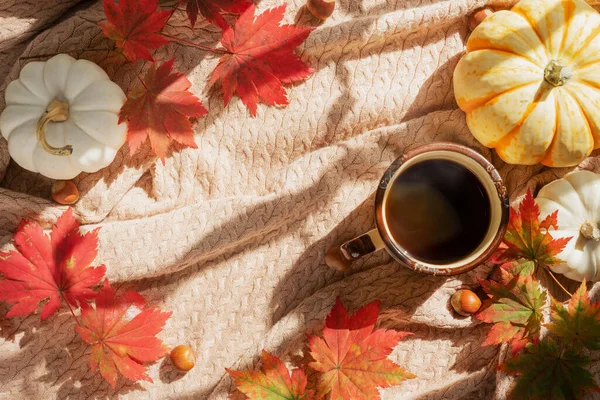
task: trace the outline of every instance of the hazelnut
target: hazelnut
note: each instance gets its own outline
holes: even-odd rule
[[[71,181],[64,181],[60,180],[53,183],[51,190],[51,195],[54,200],[58,203],[64,205],[71,205],[77,202],[80,197],[78,189],[76,185]]]
[[[484,7],[486,8],[479,9],[470,14],[468,18],[468,26],[471,31],[472,31],[486,18],[490,15],[494,13],[494,10],[488,7]]]
[[[451,304],[455,311],[459,314],[463,316],[470,316],[478,311],[482,304],[480,299],[473,291],[469,290],[459,290],[453,294],[451,298]]]
[[[335,0],[308,0],[306,5],[308,9],[315,17],[319,19],[324,20],[331,16],[334,10],[335,6]]]
[[[170,358],[172,363],[178,370],[183,371],[188,371],[192,369],[195,365],[195,354],[193,350],[190,346],[184,345],[179,345],[173,349],[170,354]]]

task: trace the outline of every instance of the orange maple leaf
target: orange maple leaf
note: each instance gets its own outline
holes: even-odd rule
[[[166,354],[168,350],[155,335],[161,332],[167,319],[171,316],[172,312],[163,312],[156,308],[147,308],[144,298],[137,292],[129,291],[117,298],[115,291],[106,279],[103,287],[96,297],[95,307],[83,307],[81,315],[81,325],[75,328],[84,341],[92,346],[91,353],[91,368],[93,372],[99,366],[100,373],[114,388],[118,377],[117,371],[127,378],[133,381],[144,380],[152,382],[151,378],[146,375],[146,368],[142,363],[154,361]]]
[[[405,380],[416,377],[387,358],[399,341],[412,333],[381,329],[373,331],[378,315],[379,301],[372,302],[360,309],[353,315],[349,315],[340,300],[338,299],[326,321],[326,325],[323,331],[323,338],[309,335],[308,341],[312,356],[315,361],[310,363],[310,367],[321,373],[319,380],[318,395],[324,396],[331,392],[331,399],[346,399],[364,400],[380,399],[377,387],[387,387],[399,384]]]

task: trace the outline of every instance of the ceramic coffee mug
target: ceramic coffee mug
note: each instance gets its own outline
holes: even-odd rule
[[[353,261],[383,248],[401,263],[418,272],[435,275],[455,275],[471,270],[489,258],[501,243],[505,233],[509,217],[510,207],[506,189],[499,174],[492,164],[476,151],[461,145],[443,142],[424,145],[409,151],[393,163],[384,174],[376,191],[375,204],[375,222],[376,228],[339,246],[331,248],[327,253],[326,264],[337,269],[347,269]],[[460,258],[447,263],[435,263],[418,258],[405,249],[391,233],[390,226],[402,224],[402,220],[391,221],[392,215],[386,215],[386,203],[390,197],[390,189],[396,180],[411,167],[428,160],[441,160],[450,161],[453,166],[457,164],[470,172],[478,181],[478,186],[484,190],[489,200],[489,212],[485,211],[485,217],[489,224],[478,246]],[[481,217],[474,214],[473,218]]]

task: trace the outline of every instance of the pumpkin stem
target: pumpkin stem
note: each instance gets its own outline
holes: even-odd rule
[[[544,73],[544,77],[546,81],[553,86],[558,87],[563,85],[572,77],[572,73],[570,72],[569,68],[561,64],[557,60],[552,60],[546,67]]]
[[[38,120],[36,132],[37,139],[41,147],[50,154],[58,156],[67,156],[71,155],[73,151],[72,146],[68,145],[61,148],[54,147],[47,142],[46,137],[46,127],[49,122],[61,122],[66,121],[69,117],[69,107],[68,103],[54,99],[49,104],[45,113]]]
[[[600,230],[597,223],[593,222],[586,221],[582,225],[580,229],[580,233],[581,233],[583,237],[589,240],[592,239],[596,241],[600,241]]]

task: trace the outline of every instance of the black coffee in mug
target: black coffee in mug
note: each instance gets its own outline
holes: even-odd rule
[[[488,194],[481,182],[468,168],[454,161],[443,159],[430,159],[418,162],[405,170],[393,181],[383,205],[389,233],[394,240],[415,259],[432,264],[449,264],[467,257],[481,245],[490,227],[491,219],[491,206]]]
[[[448,276],[460,274],[472,270],[486,261],[495,252],[502,241],[508,225],[510,206],[506,188],[494,166],[478,152],[468,147],[448,142],[438,142],[419,146],[407,151],[392,163],[382,176],[375,193],[374,210],[375,228],[328,250],[325,257],[326,264],[338,270],[346,270],[356,261],[367,255],[383,249],[403,265],[419,273]]]

